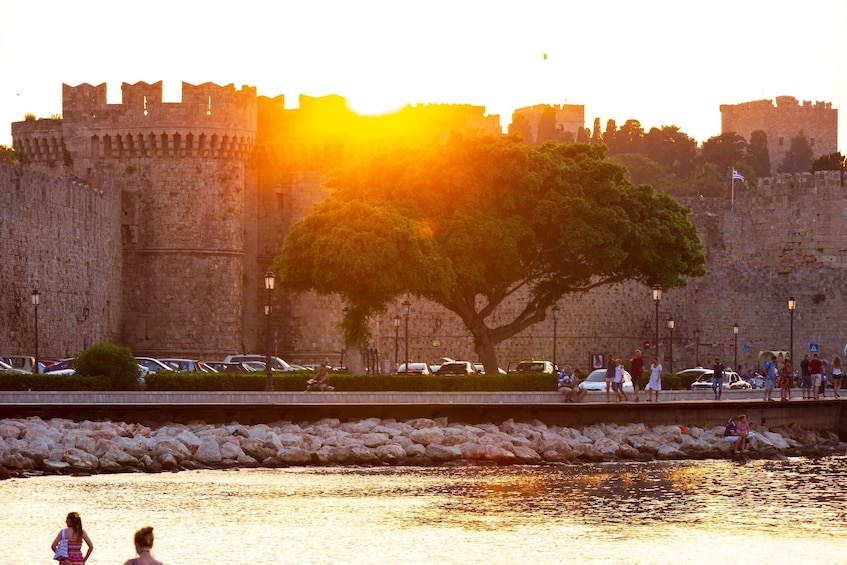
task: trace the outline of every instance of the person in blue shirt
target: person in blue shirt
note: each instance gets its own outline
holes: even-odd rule
[[[776,356],[772,354],[771,360],[765,363],[764,369],[765,373],[764,392],[764,401],[774,401],[771,397],[776,381],[777,373],[776,360]]]

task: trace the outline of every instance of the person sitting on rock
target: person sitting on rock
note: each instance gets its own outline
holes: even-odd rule
[[[565,402],[581,402],[587,393],[587,390],[578,388],[575,376],[571,376],[572,371],[571,367],[566,365],[559,374],[558,381],[558,391],[564,394]]]
[[[740,440],[737,422],[737,418],[733,416],[728,422],[725,427],[724,434],[724,439],[729,442],[733,442],[733,453],[739,453]]]

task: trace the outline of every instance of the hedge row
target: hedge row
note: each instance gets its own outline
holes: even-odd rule
[[[524,374],[452,376],[354,375],[333,372],[330,376],[330,383],[339,391],[457,392],[478,391],[494,392],[501,391],[556,391],[556,376],[548,374]],[[193,373],[159,372],[146,376],[145,390],[166,391],[264,391],[266,378],[263,373],[248,374],[242,373]],[[0,390],[11,391],[86,391],[127,390],[129,386],[110,377],[91,377],[76,375],[52,376],[48,374],[23,375],[0,372]],[[273,383],[275,391],[304,391],[307,380],[315,374],[303,371],[273,374]],[[662,377],[663,390],[688,390],[694,378],[665,373]],[[642,378],[639,385],[642,390],[648,379]]]

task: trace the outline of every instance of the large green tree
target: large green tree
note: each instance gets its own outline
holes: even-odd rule
[[[511,137],[454,138],[426,149],[398,149],[377,155],[335,175],[330,182],[333,192],[310,216],[293,226],[273,267],[285,289],[340,295],[348,305],[342,328],[352,343],[363,343],[368,316],[384,311],[387,304],[410,294],[428,299],[457,314],[474,337],[476,350],[487,371],[497,372],[496,344],[545,319],[549,308],[565,295],[630,280],[671,288],[685,285],[685,278],[704,275],[704,257],[697,230],[688,219],[688,210],[670,197],[656,192],[649,186],[630,183],[622,166],[606,161],[604,145],[548,143],[530,147]],[[500,308],[506,300],[521,298],[519,308]]]
[[[770,170],[771,166],[768,145],[767,134],[762,130],[756,130],[751,133],[750,140],[745,158],[745,162],[753,169],[757,177],[769,177],[771,174]]]
[[[778,170],[781,173],[799,173],[808,172],[811,170],[813,159],[813,151],[808,139],[802,129],[797,136],[792,138],[789,150],[786,154],[784,159]]]

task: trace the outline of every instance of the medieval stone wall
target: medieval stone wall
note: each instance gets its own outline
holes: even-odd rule
[[[771,166],[771,174],[775,173],[783,162],[791,144],[791,140],[802,131],[809,141],[815,158],[836,152],[838,145],[837,133],[838,111],[828,102],[819,102],[803,101],[802,105],[793,96],[778,96],[775,103],[770,100],[761,100],[732,105],[721,105],[721,133],[735,132],[749,141],[752,133],[757,130],[765,131],[768,139],[768,149]]]
[[[74,354],[91,344],[102,341],[119,342],[122,304],[122,284],[120,226],[116,220],[120,215],[120,191],[109,185],[95,186],[70,177],[51,175],[13,165],[0,164],[0,255],[3,265],[0,269],[0,328],[0,351],[4,354],[35,354],[35,312],[30,293],[36,289],[41,293],[38,311],[39,355],[62,357]]]
[[[292,362],[340,362],[345,345],[338,329],[343,307],[338,297],[273,292],[271,315],[265,317],[263,276],[280,250],[285,234],[330,193],[323,181],[331,167],[416,135],[432,141],[457,130],[483,133],[495,122],[481,107],[454,105],[416,106],[382,120],[352,115],[340,97],[301,98],[301,110],[284,110],[283,98],[256,98],[255,89],[183,84],[182,103],[162,103],[161,83],[124,85],[122,104],[107,104],[105,85],[65,87],[63,119],[13,123],[14,146],[31,162],[27,169],[10,165],[0,168],[0,243],[6,267],[0,273],[0,314],[12,321],[0,333],[0,353],[31,353],[34,331],[29,294],[36,285],[42,293],[40,334],[43,355],[74,354],[91,342],[112,341],[131,347],[137,354],[219,357],[234,352],[263,351],[267,339],[275,353]],[[795,355],[816,342],[826,357],[840,351],[847,339],[842,331],[847,250],[845,191],[839,174],[821,173],[761,179],[758,193],[738,189],[735,201],[707,198],[686,200],[707,250],[707,275],[682,289],[667,289],[658,306],[658,345],[656,307],[649,289],[632,282],[561,299],[558,314],[500,344],[497,350],[503,368],[528,357],[552,359],[555,339],[556,361],[588,369],[591,353],[610,353],[627,358],[632,350],[650,341],[649,356],[658,350],[665,366],[677,370],[718,355],[734,363],[732,324],[739,323],[739,362],[755,362],[759,350],[790,349],[792,320]],[[476,360],[471,337],[455,315],[435,305],[412,299],[408,337],[410,358],[436,363],[442,356]],[[405,321],[399,302],[371,322],[384,371],[405,354]],[[495,311],[491,324],[508,321],[520,298]],[[798,305],[792,319],[786,301],[793,295]],[[672,343],[666,320],[675,318]],[[358,354],[347,349],[345,363]],[[384,265],[386,274],[398,266]]]

